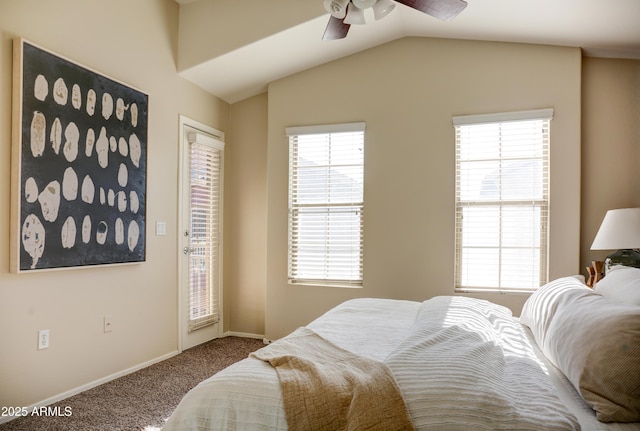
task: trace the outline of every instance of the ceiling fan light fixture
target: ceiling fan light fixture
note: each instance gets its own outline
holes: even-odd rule
[[[336,18],[340,19],[344,19],[346,15],[347,11],[347,7],[350,3],[350,0],[324,0],[324,7],[327,12]]]
[[[395,7],[395,3],[390,0],[378,0],[372,7],[374,12],[374,16],[376,20],[380,20],[390,13]]]
[[[378,0],[351,0],[352,3],[357,7],[361,9],[366,9],[375,5],[377,1]]]
[[[371,8],[376,20],[382,19],[395,8],[396,2],[444,21],[451,21],[468,5],[466,0],[343,0],[324,0],[324,7],[331,15],[323,36],[323,40],[333,40],[345,38],[352,24],[366,24],[364,10]]]
[[[350,3],[348,6],[347,13],[343,23],[348,24],[363,25],[367,23],[366,22],[364,12],[364,10],[358,7],[354,3]]]

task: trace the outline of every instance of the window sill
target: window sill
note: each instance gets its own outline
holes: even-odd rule
[[[295,280],[289,279],[288,284],[296,286],[302,286],[325,287],[348,288],[362,288],[364,283],[360,282],[340,281],[320,280]]]
[[[506,288],[502,289],[492,288],[483,288],[463,287],[455,288],[454,291],[456,293],[479,293],[502,294],[516,294],[529,295],[536,291],[538,288],[522,289],[512,289]]]

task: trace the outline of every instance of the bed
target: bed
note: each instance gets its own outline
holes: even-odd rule
[[[610,275],[603,279],[603,288],[592,290],[578,277],[561,278],[542,287],[528,299],[519,318],[514,317],[508,309],[490,302],[461,296],[440,296],[423,302],[367,298],[348,300],[310,323],[198,384],[184,398],[164,426],[163,431],[228,430],[343,429],[534,430],[640,430],[640,306],[616,288],[624,277]],[[327,382],[309,379],[307,371],[334,374]],[[342,364],[342,372],[332,368],[332,364]],[[608,278],[614,289],[605,287]],[[640,280],[640,270],[632,275]]]

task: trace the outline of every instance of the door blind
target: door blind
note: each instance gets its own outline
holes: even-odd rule
[[[219,268],[220,250],[220,225],[221,187],[221,159],[222,151],[214,146],[199,142],[190,142],[190,214],[189,291],[189,332],[218,322],[219,316],[218,296],[220,280]]]

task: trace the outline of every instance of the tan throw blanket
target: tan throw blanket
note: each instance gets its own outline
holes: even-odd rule
[[[300,328],[289,336],[279,340],[251,354],[255,358],[268,362],[275,368],[280,382],[285,412],[289,429],[294,430],[414,430],[411,419],[395,379],[386,364],[359,356],[343,349],[326,340],[308,328]]]

